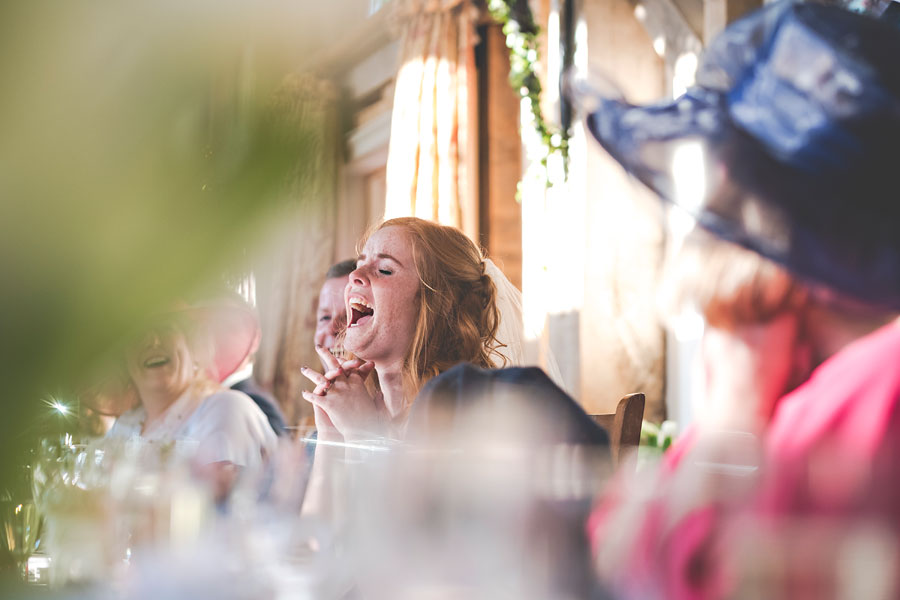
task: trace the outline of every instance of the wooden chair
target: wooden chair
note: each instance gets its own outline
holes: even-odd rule
[[[615,413],[590,415],[596,423],[603,427],[609,433],[613,463],[617,466],[630,450],[636,450],[640,442],[640,436],[645,404],[645,397],[643,393],[633,393],[625,396],[619,401]]]

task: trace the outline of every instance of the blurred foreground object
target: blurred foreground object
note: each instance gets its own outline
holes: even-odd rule
[[[84,597],[183,598],[211,595],[222,598],[273,597],[273,585],[283,594],[289,589],[302,595],[309,586],[330,584],[334,569],[328,564],[327,534],[316,524],[299,519],[299,502],[302,497],[305,454],[301,446],[282,438],[262,469],[243,472],[227,504],[215,501],[215,488],[197,477],[198,460],[204,459],[197,445],[184,440],[167,443],[138,439],[104,439],[82,443],[68,437],[57,441],[45,441],[33,458],[33,502],[44,518],[40,547],[46,567],[41,583],[62,589],[65,597],[84,589]],[[321,542],[322,557],[313,556],[307,544],[313,533]],[[16,589],[20,596],[29,590]]]
[[[440,590],[463,597],[580,598],[589,596],[592,586],[584,526],[591,500],[612,472],[611,436],[541,370],[534,367],[483,369],[467,363],[455,366],[429,381],[419,394],[411,411],[406,436],[412,447],[396,456],[377,483],[376,496],[386,503],[382,518],[394,528],[381,534],[390,537],[392,558],[401,562],[409,549],[423,543],[427,553],[413,558],[420,566],[396,588],[399,596],[412,598]],[[373,543],[361,536],[360,544]],[[436,514],[442,517],[427,519],[427,514]],[[372,526],[359,528],[371,534]]]
[[[0,479],[4,479],[19,451],[50,426],[37,399],[43,391],[81,379],[121,333],[180,293],[219,276],[260,233],[272,207],[288,199],[286,178],[306,175],[307,158],[319,151],[315,123],[293,118],[291,129],[283,126],[271,99],[295,57],[316,42],[314,21],[303,18],[303,6],[273,0],[254,4],[228,0],[128,4],[91,0],[73,6],[43,1],[5,5],[0,18],[0,74],[6,83],[0,102],[0,199],[0,280],[4,281],[0,302],[0,374],[7,400],[0,430]]]
[[[130,563],[148,553],[177,547],[193,542],[210,523],[214,510],[211,492],[200,485],[190,472],[191,447],[177,444],[151,444],[135,440],[100,440],[85,444],[66,440],[59,446],[44,444],[42,453],[35,464],[36,486],[36,501],[45,521],[42,549],[50,556],[50,586],[59,587],[75,583],[90,585],[117,585],[125,578]]]
[[[680,206],[718,236],[748,248],[792,270],[800,278],[812,280],[876,306],[900,309],[900,238],[893,232],[900,219],[900,204],[896,201],[894,168],[896,141],[900,136],[900,66],[891,58],[900,53],[900,32],[885,23],[832,7],[782,2],[735,23],[712,42],[704,54],[697,75],[697,85],[672,103],[643,107],[608,98],[591,98],[597,108],[588,118],[588,127],[608,152],[630,172],[665,199]]]
[[[895,367],[900,357],[900,327],[894,319],[900,306],[900,248],[893,230],[900,214],[892,179],[893,151],[900,128],[900,67],[892,58],[900,49],[900,32],[884,23],[829,6],[783,2],[769,6],[732,25],[710,45],[701,62],[697,86],[672,103],[641,107],[603,98],[587,120],[593,134],[625,168],[667,200],[683,208],[715,237],[695,264],[706,272],[681,286],[706,319],[704,363],[712,416],[686,435],[665,455],[657,472],[616,486],[596,509],[591,524],[600,572],[626,598],[711,598],[730,597],[900,598],[896,569],[900,536],[900,378]]]
[[[108,433],[107,438],[136,438],[161,444],[188,442],[197,446],[196,460],[208,470],[207,478],[221,478],[219,497],[225,497],[230,489],[229,482],[235,475],[234,467],[258,468],[275,447],[276,436],[263,413],[247,395],[225,387],[222,382],[238,368],[252,351],[257,329],[255,316],[249,306],[238,299],[227,296],[190,303],[183,301],[177,303],[167,312],[157,315],[146,329],[139,330],[122,355],[129,387],[139,401],[139,405],[120,415]]]
[[[630,454],[636,453],[642,441],[642,428],[645,400],[644,393],[633,393],[625,396],[618,402],[615,413],[597,414],[591,415],[592,419],[610,434],[612,456],[616,465],[620,465],[630,458]]]

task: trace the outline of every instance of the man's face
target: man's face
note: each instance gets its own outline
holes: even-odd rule
[[[344,290],[348,282],[348,277],[327,279],[322,287],[319,298],[316,319],[316,329],[314,339],[315,345],[320,345],[332,352],[339,355],[342,348],[336,348],[336,337],[346,326],[346,311],[344,299]]]

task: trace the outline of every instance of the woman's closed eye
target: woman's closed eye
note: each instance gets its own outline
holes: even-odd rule
[[[380,274],[387,275],[392,275],[393,273],[393,271],[389,269],[382,268],[378,270]]]
[[[321,322],[326,322],[331,320],[333,318],[329,315],[323,315],[319,317],[318,321]]]

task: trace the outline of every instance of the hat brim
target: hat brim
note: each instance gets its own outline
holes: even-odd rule
[[[244,303],[236,300],[227,299],[195,304],[174,310],[170,314],[189,319],[195,326],[195,335],[203,336],[209,342],[210,354],[206,367],[208,376],[217,383],[221,383],[237,370],[255,349],[258,342],[259,328],[258,320],[252,309]]]

